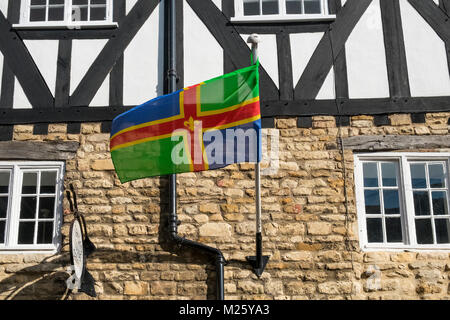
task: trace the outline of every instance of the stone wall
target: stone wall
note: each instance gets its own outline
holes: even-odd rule
[[[450,257],[448,251],[432,252],[361,252],[358,239],[353,183],[353,152],[345,149],[343,158],[338,140],[339,132],[334,117],[318,116],[313,118],[312,128],[298,128],[296,119],[276,119],[276,127],[280,137],[280,170],[275,174],[262,177],[262,196],[264,252],[271,257],[263,276],[258,280],[245,260],[245,256],[254,254],[255,213],[253,164],[233,165],[221,170],[178,175],[178,194],[179,234],[221,249],[229,263],[225,268],[225,296],[230,299],[450,299]],[[82,124],[80,134],[66,134],[66,124],[49,125],[48,135],[33,135],[33,125],[15,125],[13,140],[21,141],[79,141],[80,145],[76,159],[66,161],[66,185],[73,182],[79,198],[79,208],[87,220],[90,238],[99,249],[89,258],[88,269],[94,276],[99,299],[202,299],[215,297],[215,279],[214,268],[208,258],[188,250],[180,250],[166,241],[164,226],[168,207],[168,182],[166,178],[152,178],[121,184],[115,175],[108,150],[109,134],[101,133],[100,123]],[[72,217],[64,200],[63,253],[49,257],[38,255],[0,255],[0,298],[42,298],[55,299],[65,297],[66,268],[69,264],[67,235]],[[355,116],[340,132],[343,137],[363,135],[449,135],[449,113],[426,114],[424,123],[413,123],[410,115],[391,115],[387,124],[376,126],[372,116]],[[381,273],[380,286],[370,286],[371,277],[378,269]],[[74,293],[69,299],[89,299],[84,293]],[[441,149],[420,151],[450,151]]]

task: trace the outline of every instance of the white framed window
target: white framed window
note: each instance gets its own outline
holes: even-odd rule
[[[78,29],[92,27],[113,27],[118,25],[113,22],[113,0],[22,0],[21,9],[20,23],[12,26],[16,28],[61,28]]]
[[[359,232],[361,249],[450,249],[450,199],[449,192],[450,178],[449,174],[450,160],[450,153],[374,153],[355,155],[355,189]]]
[[[329,14],[328,4],[328,0],[235,0],[235,16],[230,20],[233,22],[243,22],[247,23],[252,22],[269,22],[292,21],[332,20],[337,16]]]
[[[62,218],[62,211],[64,166],[64,162],[0,162],[0,253],[39,251],[57,251],[60,247],[60,233]]]

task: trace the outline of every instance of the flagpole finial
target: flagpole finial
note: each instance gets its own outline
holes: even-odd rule
[[[247,43],[256,44],[256,45],[261,42],[261,40],[258,34],[254,33],[250,35],[247,40]]]

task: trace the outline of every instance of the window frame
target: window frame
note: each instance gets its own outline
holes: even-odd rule
[[[300,14],[287,14],[286,11],[285,0],[278,0],[279,4],[279,9],[280,13],[276,14],[267,15],[259,14],[261,15],[244,16],[244,0],[234,0],[235,16],[231,18],[231,22],[236,23],[258,23],[265,22],[269,23],[272,22],[285,22],[308,21],[328,21],[335,20],[336,16],[335,14],[330,14],[329,11],[328,0],[321,0],[322,4],[323,12],[320,14],[310,14],[306,13]]]
[[[5,236],[5,242],[0,245],[0,254],[25,253],[55,253],[60,251],[62,238],[61,229],[63,218],[63,184],[65,172],[65,166],[64,162],[55,161],[49,162],[7,161],[0,161],[0,170],[10,170],[10,180],[8,205],[6,217]],[[53,219],[54,224],[53,228],[53,238],[51,244],[17,244],[18,236],[20,212],[20,201],[22,197],[22,181],[24,172],[37,171],[43,170],[56,170],[57,174],[57,180],[55,194],[55,216]],[[38,222],[38,217],[34,219]]]
[[[77,21],[73,22],[71,18],[72,16],[72,0],[64,0],[64,21],[38,21],[34,22],[30,21],[30,0],[22,0],[20,11],[21,12],[19,24],[13,24],[13,28],[20,29],[38,28],[41,29],[77,29],[100,28],[106,28],[117,27],[118,23],[113,21],[113,0],[106,0],[106,9],[107,19],[99,21]],[[88,2],[88,6],[90,6],[90,2]]]
[[[430,162],[445,162],[446,166],[446,180],[448,193],[447,194],[447,205],[450,206],[450,153],[443,152],[441,153],[432,152],[426,153],[402,152],[382,152],[378,153],[362,153],[354,154],[354,167],[355,195],[358,225],[358,229],[360,248],[364,251],[374,251],[385,250],[392,251],[407,250],[418,251],[427,250],[436,251],[443,250],[447,251],[450,250],[450,244],[417,244],[415,222],[415,213],[410,170],[410,163],[415,161]],[[399,173],[399,198],[401,215],[403,238],[403,243],[369,243],[367,237],[367,232],[364,193],[363,170],[363,163],[369,161],[397,161]]]

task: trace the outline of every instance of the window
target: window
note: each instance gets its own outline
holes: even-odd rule
[[[449,172],[450,154],[421,154],[405,153],[403,154],[364,154],[355,156],[355,182],[360,240],[363,248],[377,248],[450,249]]]
[[[306,20],[330,20],[335,18],[335,15],[330,15],[328,12],[328,0],[235,0],[235,17],[231,19],[234,22],[272,22],[270,21],[277,22],[287,20],[297,21]]]
[[[0,162],[0,251],[22,251],[57,250],[59,246],[62,198],[63,164],[58,162],[48,163],[32,163],[20,162],[16,163]]]
[[[20,24],[13,26],[18,28],[35,27],[44,27],[48,28],[55,27],[67,27],[73,29],[92,26],[99,27],[118,26],[112,20],[112,0],[22,0],[21,12],[22,12]]]

